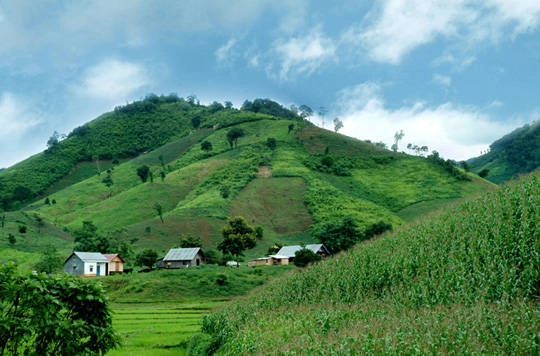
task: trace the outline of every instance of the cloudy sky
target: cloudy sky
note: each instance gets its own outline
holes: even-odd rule
[[[163,94],[176,93],[180,96],[196,95],[202,104],[230,101],[239,108],[245,99],[270,98],[286,106],[306,104],[316,112],[325,109],[325,117],[312,117],[313,122],[328,129],[334,128],[331,121],[338,116],[344,125],[340,132],[353,137],[392,144],[394,133],[403,129],[402,149],[410,142],[437,150],[445,158],[460,160],[477,156],[496,139],[516,128],[540,118],[540,0],[383,0],[379,1],[237,0],[94,0],[90,1],[20,0],[0,0],[0,167],[6,167],[44,149],[52,132],[66,133],[118,105],[140,99],[150,93]]]

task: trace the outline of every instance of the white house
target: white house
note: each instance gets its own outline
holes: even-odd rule
[[[73,275],[90,277],[108,276],[108,267],[109,261],[104,255],[98,252],[74,252],[65,260],[63,271]]]

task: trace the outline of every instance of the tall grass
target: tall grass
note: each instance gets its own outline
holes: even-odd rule
[[[269,354],[277,350],[283,354],[345,354],[368,353],[494,353],[511,354],[538,353],[540,346],[540,229],[540,176],[535,174],[455,207],[441,215],[428,218],[414,225],[402,228],[393,234],[360,245],[352,251],[313,266],[305,271],[277,280],[204,319],[203,329],[214,348],[221,346],[220,351],[225,354]]]

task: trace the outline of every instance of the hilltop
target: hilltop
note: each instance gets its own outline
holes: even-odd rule
[[[490,183],[458,168],[453,163],[434,154],[427,157],[413,156],[393,151],[314,126],[302,112],[286,108],[268,99],[247,100],[241,109],[234,109],[230,103],[201,105],[192,98],[152,95],[141,101],[119,107],[74,130],[65,137],[53,134],[47,150],[0,172],[0,185],[4,208],[8,209],[3,236],[13,235],[18,238],[15,244],[8,243],[7,238],[0,239],[0,247],[23,260],[20,253],[35,253],[51,242],[66,254],[74,247],[71,236],[89,220],[96,226],[99,234],[129,245],[127,252],[150,248],[162,254],[169,248],[178,245],[181,236],[201,237],[205,249],[213,249],[221,238],[221,230],[230,216],[243,216],[251,225],[263,227],[264,235],[253,250],[248,250],[246,258],[264,255],[272,244],[313,243],[313,235],[328,223],[339,222],[346,217],[353,217],[361,231],[381,222],[396,227],[448,204],[493,187]],[[243,134],[233,139],[228,135],[234,130]],[[28,226],[25,234],[18,232],[21,225]]]
[[[540,167],[540,120],[517,129],[492,143],[488,152],[481,156],[469,160],[468,163],[472,171],[478,173],[483,171],[486,175],[486,179],[498,184],[516,177],[520,174],[526,174],[531,172]]]

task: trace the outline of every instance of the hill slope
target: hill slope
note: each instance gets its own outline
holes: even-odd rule
[[[373,241],[363,243],[353,250],[307,268],[304,272],[296,273],[275,280],[207,317],[202,324],[204,333],[193,340],[192,354],[203,353],[219,348],[220,354],[271,354],[278,350],[283,354],[382,354],[386,353],[443,354],[449,353],[536,354],[540,348],[540,232],[537,225],[540,220],[540,175],[536,174],[456,207],[443,214],[426,219]]]
[[[468,161],[472,170],[477,173],[483,170],[488,171],[487,179],[498,184],[508,180],[514,178],[520,174],[525,174],[531,172],[540,167],[540,121],[536,121],[530,125],[527,125],[514,131],[491,144],[489,152],[479,157],[474,158]]]
[[[202,237],[205,249],[214,248],[221,237],[221,230],[229,216],[244,215],[250,224],[263,226],[264,235],[255,248],[247,252],[247,258],[264,255],[272,244],[307,243],[314,242],[311,233],[325,224],[351,216],[363,230],[380,221],[397,226],[450,202],[492,188],[490,184],[472,175],[466,175],[440,158],[424,158],[395,153],[358,140],[319,128],[268,101],[256,107],[256,112],[190,104],[181,99],[169,100],[153,97],[142,102],[153,103],[151,114],[139,108],[132,113],[124,107],[104,115],[87,125],[86,133],[76,130],[52,149],[2,172],[4,188],[24,186],[35,195],[41,191],[42,197],[23,209],[28,215],[40,217],[69,235],[82,228],[83,221],[92,221],[98,228],[99,234],[130,243],[133,249],[152,248],[162,255],[168,248],[178,245],[181,235]],[[40,174],[28,173],[40,171],[42,163],[57,173],[64,166],[62,157],[84,153],[91,148],[98,157],[98,162],[75,159],[68,165],[69,173],[56,180],[56,173],[39,180]],[[150,131],[152,125],[157,125],[157,131],[169,136],[164,145],[165,138],[142,140],[130,149],[133,129],[121,137],[120,128],[132,122]],[[233,129],[242,131],[244,135],[235,144],[226,137]],[[147,182],[142,182],[136,171],[146,165],[150,173]],[[211,150],[201,150],[201,142],[211,143]],[[162,222],[155,209],[157,203],[162,209]],[[69,250],[72,243],[64,239],[63,248]],[[162,120],[168,130],[161,129]],[[24,251],[24,244],[15,247]],[[19,204],[25,200],[10,200]],[[128,105],[138,108],[143,104]]]

